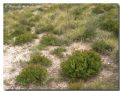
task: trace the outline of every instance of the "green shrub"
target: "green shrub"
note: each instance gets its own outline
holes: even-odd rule
[[[33,63],[31,64],[39,64],[43,66],[50,66],[52,64],[51,60],[50,60],[44,56],[38,55],[33,55],[35,54],[31,55],[31,57],[29,63],[29,64]]]
[[[87,79],[96,75],[100,72],[102,64],[101,65],[101,61],[100,57],[96,52],[92,51],[77,51],[73,53],[72,56],[69,57],[68,60],[64,61],[61,65],[61,74],[64,76],[72,78],[76,78]]]
[[[16,45],[20,45],[31,41],[38,36],[34,35],[36,34],[26,33],[24,34],[23,34],[19,36],[16,37],[14,45],[15,44]]]
[[[110,51],[112,51],[112,47],[104,41],[102,40],[94,42],[92,46],[93,50],[94,50],[99,53],[104,54],[106,54]]]
[[[54,54],[59,57],[61,57],[59,58],[63,57],[62,52],[66,51],[66,49],[65,49],[61,47],[59,48],[57,48],[51,53]]]
[[[27,67],[23,69],[21,73],[16,77],[16,81],[20,84],[23,85],[36,84],[43,84],[47,78],[48,72],[47,74],[47,70],[43,67],[39,65],[28,65]]]
[[[41,44],[46,45],[58,46],[62,44],[62,41],[55,36],[53,35],[47,35],[43,36],[41,40]]]

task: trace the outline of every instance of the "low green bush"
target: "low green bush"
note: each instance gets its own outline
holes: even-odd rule
[[[16,45],[20,45],[25,43],[30,42],[35,38],[37,37],[36,34],[32,34],[28,32],[28,33],[23,34],[16,37],[15,40],[14,44]]]
[[[61,58],[62,57],[63,57],[62,51],[63,52],[67,50],[61,47],[59,48],[57,48],[51,53]]]
[[[33,63],[31,64],[39,64],[43,66],[50,66],[52,64],[51,59],[50,61],[47,57],[39,55],[33,55],[35,54],[31,55],[29,63],[29,64]]]
[[[104,41],[102,40],[94,42],[92,46],[93,50],[94,50],[99,53],[104,54],[108,54],[109,51],[112,51],[113,48],[108,44]]]
[[[41,40],[41,44],[46,45],[57,46],[62,45],[62,41],[55,36],[53,35],[47,35],[43,36]]]
[[[39,65],[28,65],[27,67],[22,70],[22,71],[16,78],[17,83],[21,84],[22,85],[36,84],[42,84],[46,81],[47,77],[48,74],[46,69],[43,67]]]
[[[61,67],[61,74],[66,77],[73,78],[89,79],[89,78],[94,76],[98,74],[100,72],[102,65],[100,56],[95,52],[93,51],[77,51],[73,53],[66,61],[62,62]]]

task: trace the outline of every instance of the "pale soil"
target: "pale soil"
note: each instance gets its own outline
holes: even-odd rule
[[[41,38],[41,37],[46,34],[40,34],[38,38],[39,39],[36,39],[31,43],[26,44],[22,46],[18,46],[4,45],[4,77],[5,85],[4,83],[5,89],[13,89],[13,88],[17,89],[24,88],[15,84],[15,78],[19,73],[21,70],[22,69],[19,62],[20,60],[24,61],[24,62],[29,60],[30,59],[30,55],[32,52],[32,48],[37,45],[38,45]],[[42,87],[31,86],[28,88],[33,88],[40,89],[38,88],[47,89],[64,89],[68,87],[68,85],[67,81],[55,81],[60,78],[59,74],[60,68],[61,59],[57,58],[56,56],[51,54],[51,51],[58,47],[56,46],[54,47],[50,46],[45,49],[41,51],[38,51],[43,55],[44,55],[49,58],[52,62],[52,66],[51,66],[47,68],[50,78],[51,78],[55,79],[53,80],[48,84],[47,85]],[[64,47],[67,51],[63,53],[64,57],[66,57],[70,55],[76,50],[90,50],[91,48],[89,43],[84,43],[78,42],[80,43],[74,43],[66,47]],[[99,75],[89,81],[89,82],[93,82],[99,80],[103,80],[110,77],[110,76],[114,74],[113,71],[112,71],[108,69],[103,69]],[[113,62],[113,60],[110,60],[109,57],[103,56],[101,56],[103,63],[104,64],[109,65],[107,66],[111,65],[115,67],[116,66]]]

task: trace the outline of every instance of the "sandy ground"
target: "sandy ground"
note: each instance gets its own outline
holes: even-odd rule
[[[30,59],[30,55],[32,52],[32,50],[31,50],[34,46],[38,45],[41,38],[41,37],[46,34],[40,34],[38,38],[39,39],[36,39],[31,43],[26,44],[22,46],[18,46],[4,45],[4,81],[5,89],[18,89],[22,88],[22,87],[15,85],[15,77],[18,75],[22,68],[21,67],[19,62],[21,61],[19,60],[28,61]],[[57,58],[56,56],[51,54],[51,51],[58,47],[56,46],[54,47],[50,46],[43,50],[39,52],[41,53],[47,57],[52,61],[52,66],[51,66],[48,68],[47,68],[50,78],[51,78],[55,79],[53,80],[47,85],[43,87],[28,87],[31,88],[35,88],[52,89],[64,89],[68,87],[68,83],[65,81],[57,81],[55,80],[59,79],[59,74],[61,59]],[[80,43],[74,43],[64,48],[67,50],[67,51],[63,53],[64,57],[68,57],[67,56],[72,54],[75,50],[90,50],[91,48],[89,43],[84,43],[78,42]],[[111,70],[107,69],[103,69],[99,75],[95,78],[90,80],[90,81],[103,80],[110,77],[113,73]],[[113,62],[114,61],[109,59],[111,58],[105,56],[101,56],[103,63],[109,66],[109,65],[116,66]]]

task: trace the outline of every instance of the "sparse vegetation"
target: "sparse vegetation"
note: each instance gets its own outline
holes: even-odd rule
[[[117,89],[118,82],[117,84],[118,62],[119,62],[118,57],[119,53],[118,52],[118,39],[119,29],[118,24],[119,26],[118,20],[119,16],[118,11],[118,4],[4,4],[4,41],[5,49],[4,47],[5,57],[5,76],[5,83],[9,89],[14,88],[22,87],[23,84],[25,88],[43,88],[47,89],[52,87],[54,89],[59,89],[65,88],[78,90],[76,89]],[[16,74],[20,74],[17,76],[16,78]],[[106,80],[108,77],[109,81]],[[13,67],[18,67],[17,69]]]
[[[56,48],[52,53],[53,54],[60,58],[64,57],[63,56],[62,52],[65,52],[67,50],[61,47],[60,48]]]

